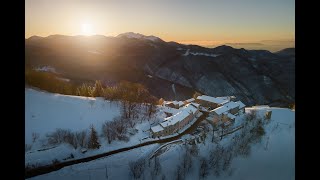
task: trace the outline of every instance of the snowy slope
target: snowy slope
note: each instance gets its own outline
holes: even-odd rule
[[[111,120],[120,114],[119,106],[115,103],[110,103],[100,98],[94,98],[64,95],[41,92],[31,89],[25,89],[25,139],[26,143],[32,143],[32,133],[39,133],[41,138],[47,133],[53,132],[57,128],[69,129],[74,131],[88,129],[91,123],[96,127],[100,127],[106,120]],[[96,128],[99,133],[101,128]]]
[[[242,157],[238,156],[233,159],[231,166],[232,171],[222,174],[218,177],[214,176],[210,169],[210,174],[204,179],[233,180],[237,180],[241,179],[250,180],[267,180],[272,179],[276,180],[291,179],[295,179],[295,152],[294,148],[295,144],[295,113],[289,109],[261,107],[257,107],[258,113],[263,114],[268,109],[272,110],[272,117],[269,124],[266,125],[265,129],[266,133],[261,142],[251,146],[251,152],[248,157]],[[44,179],[42,180],[61,179],[105,179],[106,172],[105,167],[108,166],[108,174],[109,179],[132,179],[127,163],[131,160],[137,159],[143,155],[146,156],[155,150],[160,145],[152,145],[111,156],[107,158],[102,158],[91,162],[70,166],[62,169],[58,171],[35,177],[29,179]],[[159,156],[162,169],[161,175],[156,178],[160,180],[163,173],[167,179],[175,179],[176,175],[176,168],[183,157],[183,144],[172,144],[167,150]],[[216,143],[211,143],[210,132],[205,141],[197,144],[200,150],[199,156],[207,156],[211,149],[215,147]],[[193,156],[191,169],[186,175],[186,179],[199,179],[199,158]],[[220,145],[226,145],[231,142],[233,135],[228,135],[220,141]],[[147,174],[144,179],[152,179]],[[246,108],[247,112],[253,109]]]
[[[46,174],[34,177],[28,179],[39,180],[71,180],[75,179],[80,180],[86,180],[91,179],[100,180],[106,180],[106,166],[107,170],[108,179],[117,180],[132,179],[130,174],[129,165],[128,165],[130,161],[134,161],[140,158],[146,157],[158,147],[159,147],[159,144],[151,144],[153,145],[146,146],[125,152],[107,157],[92,161],[89,163],[83,163],[71,166],[66,167],[58,171],[53,172]]]
[[[149,140],[149,131],[151,124],[157,122],[164,117],[164,112],[159,111],[159,116],[150,119],[150,121],[137,119],[137,123],[134,128],[138,131],[134,135],[130,135],[128,142],[124,141],[114,140],[109,145],[107,141],[102,135],[102,126],[104,122],[113,120],[113,118],[120,115],[120,107],[119,102],[111,102],[98,98],[72,96],[49,93],[26,88],[25,91],[25,143],[31,145],[31,149],[25,152],[25,164],[34,165],[40,165],[51,164],[53,159],[54,160],[64,161],[72,153],[75,159],[86,157],[114,150],[135,145]],[[65,129],[69,129],[73,132],[84,130],[88,131],[92,123],[97,130],[101,147],[95,150],[89,150],[84,154],[81,153],[81,148],[74,149],[71,145],[62,143],[55,146],[47,145],[47,139],[46,135],[53,132],[58,128]],[[32,140],[32,133],[37,133],[41,136],[34,142]]]

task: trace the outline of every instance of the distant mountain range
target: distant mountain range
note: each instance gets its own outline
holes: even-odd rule
[[[127,80],[144,84],[155,96],[167,99],[182,99],[189,98],[196,91],[213,96],[219,96],[234,95],[248,105],[265,104],[280,106],[285,106],[295,101],[295,49],[291,48],[272,53],[266,50],[256,50],[236,49],[225,45],[212,48],[207,48],[196,45],[186,45],[173,42],[166,42],[155,36],[148,36],[130,32],[121,34],[116,37],[108,37],[99,35],[91,36],[74,36],[54,35],[46,37],[33,36],[25,40],[25,63],[27,67],[37,68],[50,66],[66,78],[79,83],[97,79],[101,80],[106,84],[114,84],[121,80]],[[176,96],[172,90],[172,84],[175,84]]]

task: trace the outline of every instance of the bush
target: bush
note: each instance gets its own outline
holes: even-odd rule
[[[200,165],[199,169],[200,167],[199,174],[200,178],[205,178],[209,173],[209,168],[207,160],[203,157],[201,158],[200,159]]]
[[[25,144],[25,152],[30,151],[32,147],[32,145],[30,144]]]
[[[55,145],[63,143],[67,143],[71,145],[76,149],[80,146],[81,147],[87,147],[87,142],[86,140],[87,136],[86,131],[82,131],[74,133],[69,130],[58,128],[57,130],[50,134],[47,134],[48,142],[49,145]]]
[[[87,137],[87,133],[84,129],[83,131],[77,132],[75,134],[75,140],[80,147],[86,147],[88,146]]]
[[[37,133],[33,132],[32,135],[32,139],[33,143],[40,137],[39,133]]]
[[[256,131],[257,135],[259,136],[263,136],[265,133],[265,131],[263,127],[262,126],[258,126],[257,130]]]
[[[136,179],[140,178],[144,170],[145,166],[145,160],[143,159],[138,159],[138,160],[134,162],[132,161],[129,162],[129,166],[132,174],[133,174],[134,179]]]
[[[59,160],[55,158],[55,159],[52,160],[52,164],[54,165],[60,163],[60,161]]]

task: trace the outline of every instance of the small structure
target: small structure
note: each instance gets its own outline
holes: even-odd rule
[[[165,106],[178,109],[184,105],[184,102],[180,101],[165,101],[164,103],[164,107]]]
[[[239,112],[243,113],[241,114],[245,113],[245,106],[246,108],[245,104],[240,101],[236,101],[235,103],[240,106],[238,107],[239,111]]]
[[[82,148],[81,151],[82,153],[86,153],[87,151],[87,149],[86,148]]]
[[[162,133],[164,129],[163,128],[161,125],[156,125],[158,126],[151,127],[151,131],[154,137],[157,137],[162,136]]]
[[[231,127],[229,126],[233,123],[231,121],[227,121],[223,123],[222,122],[221,126],[224,130],[225,129],[229,127]]]
[[[271,119],[272,111],[271,110],[267,110],[265,114],[265,118],[267,119]]]
[[[185,106],[186,105],[190,103],[195,102],[195,99],[193,98],[189,99],[188,99],[184,101]]]

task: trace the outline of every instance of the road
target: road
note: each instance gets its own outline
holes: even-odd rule
[[[96,159],[109,156],[115,154],[127,151],[144,146],[157,143],[164,143],[179,139],[183,135],[192,133],[197,127],[201,121],[202,121],[208,116],[208,112],[201,112],[203,113],[192,126],[180,134],[176,136],[164,139],[162,139],[151,141],[146,142],[129,147],[122,148],[104,153],[84,158],[80,159],[72,160],[54,164],[50,165],[43,166],[29,170],[25,170],[25,178],[29,178],[40,175],[48,173],[54,171],[56,171],[64,167],[80,163],[88,162]]]

